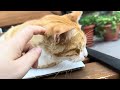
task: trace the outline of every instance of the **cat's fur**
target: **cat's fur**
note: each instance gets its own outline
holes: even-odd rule
[[[86,45],[86,37],[82,30],[81,31],[81,27],[78,22],[82,14],[82,11],[72,11],[74,12],[64,15],[60,16],[56,15],[48,15],[40,19],[28,21],[24,23],[10,28],[0,39],[0,41],[4,40],[3,41],[8,39],[12,37],[15,33],[28,25],[36,25],[41,26],[47,29],[47,30],[44,36],[42,35],[34,35],[30,42],[34,47],[39,46],[42,48],[42,53],[39,59],[38,69],[39,68],[44,68],[52,66],[62,61],[63,60],[80,61],[84,60],[88,53],[87,54]],[[25,37],[20,37],[23,38]]]

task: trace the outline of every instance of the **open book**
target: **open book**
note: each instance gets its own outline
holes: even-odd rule
[[[86,66],[84,64],[82,61],[76,62],[73,63],[73,62],[66,60],[62,62],[55,66],[49,68],[41,69],[30,69],[27,74],[23,77],[23,79],[34,78],[40,76],[38,77],[46,76],[60,72],[63,72],[69,70],[75,69],[79,69]]]

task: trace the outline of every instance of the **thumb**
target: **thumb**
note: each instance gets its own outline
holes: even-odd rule
[[[16,62],[20,68],[20,70],[23,74],[24,76],[26,74],[29,69],[33,66],[36,61],[37,63],[38,58],[39,59],[41,52],[41,48],[34,48],[29,51],[24,55],[18,59],[17,58]]]

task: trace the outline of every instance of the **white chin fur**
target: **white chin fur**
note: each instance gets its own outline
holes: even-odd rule
[[[83,51],[82,53],[81,51],[79,57],[81,62],[82,61],[85,59]]]
[[[83,49],[83,54],[86,58],[88,55],[88,53],[86,47]]]
[[[86,48],[86,46],[80,54],[80,59],[82,62],[85,58],[86,57],[88,56],[88,53]]]
[[[38,64],[38,68],[42,68],[49,67],[49,65],[53,64],[51,63],[56,63],[51,55],[48,53],[43,49],[42,48],[42,52],[40,58],[39,56]]]

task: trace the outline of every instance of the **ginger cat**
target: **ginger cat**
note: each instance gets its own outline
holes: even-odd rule
[[[45,68],[53,66],[64,60],[70,60],[74,62],[77,61],[81,61],[85,59],[85,56],[86,58],[88,54],[86,48],[86,37],[82,30],[81,29],[81,25],[79,25],[78,21],[80,18],[83,12],[81,11],[72,11],[72,13],[66,14],[61,16],[57,15],[47,15],[40,19],[39,19],[28,21],[22,24],[15,26],[11,27],[0,39],[0,42],[4,40],[6,40],[10,38],[17,32],[23,28],[28,25],[36,25],[41,26],[47,29],[45,35],[34,35],[30,41],[30,42],[34,47],[39,46],[42,48],[42,52],[40,58],[39,56],[39,61],[37,69],[38,68]],[[21,38],[23,38],[22,36]]]

